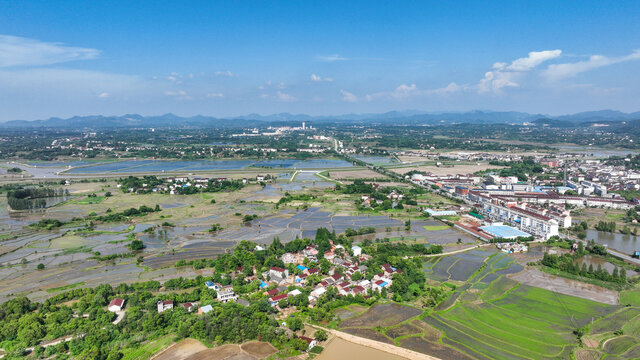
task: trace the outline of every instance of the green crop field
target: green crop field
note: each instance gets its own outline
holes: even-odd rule
[[[424,226],[424,229],[428,231],[437,231],[446,230],[450,228],[448,225],[435,225],[431,226]]]
[[[620,303],[624,305],[630,304],[628,305],[640,306],[640,290],[627,290],[629,291],[624,291],[620,292]]]
[[[480,304],[460,302],[448,310],[437,313],[425,319],[426,322],[443,332],[445,337],[459,350],[475,357],[485,356],[494,359],[520,359],[524,358],[545,359],[562,358],[578,345],[573,331],[589,322],[593,315],[606,315],[613,307],[583,299],[555,293],[542,289],[521,285],[513,290],[514,283],[501,279],[493,282],[487,291],[497,293],[502,290],[506,295]],[[496,298],[496,294],[486,298]]]

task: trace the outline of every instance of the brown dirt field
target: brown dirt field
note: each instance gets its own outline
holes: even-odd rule
[[[585,346],[589,348],[599,348],[600,344],[599,341],[595,340],[596,339],[591,339],[583,337],[581,340],[584,345]]]
[[[490,169],[498,169],[503,168],[499,166],[487,165],[456,165],[447,167],[443,166],[442,167],[432,166],[419,166],[396,168],[390,169],[394,172],[400,174],[404,174],[414,170],[428,172],[438,175],[471,174],[478,171]]]
[[[258,358],[263,358],[271,355],[277,352],[277,349],[270,344],[265,342],[255,341],[251,341],[241,345],[241,349],[249,354]]]
[[[206,346],[199,341],[194,339],[184,339],[179,342],[174,344],[156,356],[153,360],[178,360],[187,358],[195,354],[208,349]]]
[[[509,276],[512,279],[524,284],[560,293],[567,295],[574,296],[599,302],[612,305],[618,305],[618,292],[604,288],[598,286],[547,274],[539,270],[530,268],[517,274]]]
[[[575,354],[576,359],[579,360],[596,360],[600,359],[600,354],[599,352],[595,350],[585,349],[578,349]]]
[[[187,360],[221,360],[228,359],[234,356],[243,353],[239,345],[233,344],[228,344],[222,346],[204,350],[194,354],[184,359]]]

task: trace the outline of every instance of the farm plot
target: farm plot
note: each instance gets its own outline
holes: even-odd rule
[[[516,283],[504,277],[493,282],[483,297],[487,302],[479,304],[475,303],[459,303],[448,310],[439,312],[423,319],[426,323],[443,332],[443,342],[475,358],[506,359],[554,359],[568,357],[576,344],[573,330],[590,322],[593,316],[606,316],[617,309],[596,302],[523,285],[513,288]]]
[[[473,360],[473,358],[465,354],[458,351],[437,343],[428,341],[421,337],[408,337],[400,340],[400,346],[415,351],[435,356],[442,360]]]
[[[375,330],[367,328],[347,328],[342,330],[346,333],[348,333],[356,336],[365,338],[385,343],[389,344],[393,344],[393,340],[389,338],[381,333]]]
[[[199,341],[194,339],[184,339],[177,343],[176,343],[157,355],[156,354],[155,360],[172,360],[183,359],[188,357],[194,354],[207,349],[207,347]]]
[[[372,328],[377,326],[384,327],[392,326],[422,314],[422,310],[393,303],[389,303],[387,304],[377,304],[373,306],[366,312],[358,316],[346,320],[341,323],[341,328],[358,327],[363,327]]]
[[[432,267],[431,265],[433,260],[429,259],[424,267],[424,271],[427,277],[434,280],[441,281],[453,280],[458,281],[466,281],[477,271],[481,268],[485,261],[486,257],[485,253],[469,253],[461,253],[440,258]]]
[[[391,338],[395,339],[406,336],[411,335],[422,334],[423,330],[413,325],[406,323],[407,324],[402,324],[396,327],[391,328],[386,331],[386,335]]]
[[[621,336],[607,341],[603,348],[606,353],[614,355],[620,355],[624,353],[630,349],[638,344],[638,339],[630,336]]]
[[[591,333],[598,334],[608,332],[612,329],[620,329],[630,321],[640,314],[640,309],[636,308],[626,308],[608,317],[597,321],[592,325],[591,329]]]

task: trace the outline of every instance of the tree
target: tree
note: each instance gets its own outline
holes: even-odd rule
[[[135,239],[128,245],[130,249],[135,251],[140,250],[144,248],[144,245],[142,241],[137,239]]]
[[[294,318],[289,318],[287,321],[287,326],[293,331],[298,331],[302,329],[304,324],[303,323],[301,319],[296,317],[292,317]]]
[[[41,270],[45,269],[45,265],[41,263],[40,262],[37,266],[38,271],[39,270]]]
[[[328,337],[328,335],[326,331],[321,329],[315,332],[314,336],[317,341],[326,341]]]

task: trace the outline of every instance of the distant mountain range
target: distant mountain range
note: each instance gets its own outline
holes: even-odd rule
[[[270,124],[277,124],[297,122],[320,123],[338,122],[353,123],[370,123],[382,124],[386,123],[401,124],[423,124],[430,125],[464,123],[481,124],[525,124],[529,123],[540,126],[569,127],[585,124],[632,121],[640,119],[640,112],[628,113],[611,110],[603,110],[556,116],[518,112],[475,111],[465,112],[450,112],[432,113],[416,111],[394,111],[376,114],[349,114],[330,116],[314,116],[303,114],[282,113],[270,115],[251,114],[243,116],[220,118],[199,115],[190,117],[182,117],[170,113],[158,116],[144,116],[136,114],[128,114],[120,116],[107,116],[97,115],[72,117],[67,119],[53,118],[32,121],[20,120],[8,121],[0,124],[1,128],[59,128],[92,129],[126,127],[124,128],[155,127],[243,127]]]

